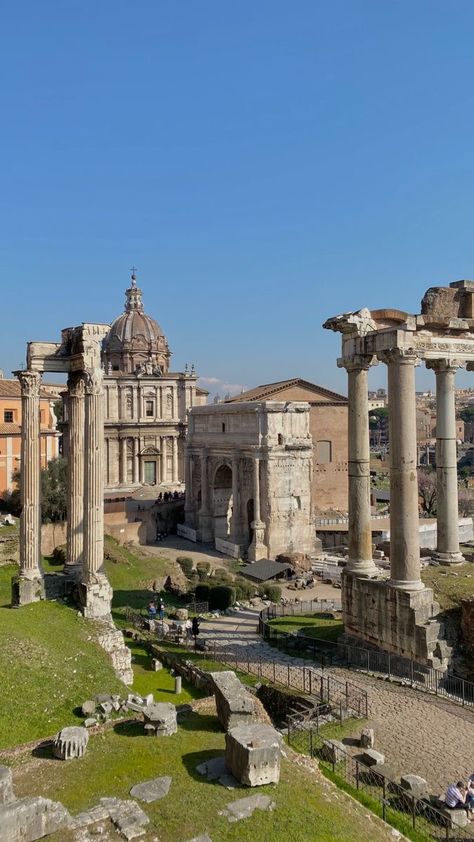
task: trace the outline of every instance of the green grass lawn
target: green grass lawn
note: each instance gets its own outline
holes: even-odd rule
[[[336,641],[339,636],[343,633],[343,625],[341,620],[328,617],[326,613],[316,613],[311,615],[306,615],[286,616],[270,621],[271,626],[281,632],[294,633],[301,631],[305,636],[330,641]]]
[[[474,564],[469,562],[461,565],[456,565],[452,568],[441,566],[428,566],[421,572],[422,579],[426,586],[433,588],[436,600],[440,603],[441,609],[447,610],[459,607],[460,600],[465,597],[470,597],[474,596]]]
[[[179,726],[177,734],[167,738],[152,739],[144,736],[142,723],[122,724],[99,735],[91,736],[85,757],[68,763],[46,758],[28,758],[26,764],[15,767],[15,791],[21,797],[34,793],[59,800],[74,813],[97,804],[100,796],[111,795],[126,798],[133,784],[162,775],[172,776],[172,784],[168,796],[154,804],[141,804],[151,821],[145,838],[147,842],[156,836],[163,842],[183,842],[199,834],[208,833],[215,842],[239,842],[250,839],[254,842],[287,842],[288,838],[304,842],[332,842],[336,839],[353,842],[368,838],[369,827],[371,842],[378,842],[390,836],[374,819],[368,824],[364,810],[344,801],[317,776],[287,760],[283,760],[280,785],[259,787],[258,794],[269,794],[276,804],[275,812],[265,813],[258,811],[250,818],[233,824],[218,814],[227,803],[254,793],[243,786],[229,792],[217,782],[209,782],[196,772],[196,766],[205,760],[223,753],[226,739],[212,713],[193,713]],[[50,837],[51,842],[70,842],[67,832],[62,831]]]

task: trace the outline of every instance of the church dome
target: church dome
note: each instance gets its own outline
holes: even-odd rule
[[[168,372],[170,353],[166,338],[158,322],[145,313],[142,300],[142,291],[137,287],[135,272],[131,277],[131,286],[126,291],[125,311],[112,322],[110,330],[103,343],[103,353],[106,370],[132,373],[146,366],[148,373],[164,373]]]

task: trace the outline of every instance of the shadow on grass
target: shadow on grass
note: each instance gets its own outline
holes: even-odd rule
[[[152,590],[144,589],[135,589],[131,590],[114,590],[112,608],[112,612],[128,607],[138,611],[144,610],[144,615],[148,604],[154,593]]]
[[[38,758],[42,759],[57,760],[61,760],[55,757],[53,753],[53,742],[50,740],[46,740],[42,742],[32,750],[32,756]]]
[[[180,721],[179,726],[182,730],[189,731],[201,731],[215,733],[221,733],[222,729],[215,715],[203,714],[196,712],[192,712]]]
[[[113,729],[115,733],[121,736],[132,737],[142,737],[146,736],[144,729],[144,723],[139,720],[129,720],[125,722],[118,722],[115,724]]]
[[[201,764],[218,757],[223,757],[223,751],[215,749],[201,752],[194,752],[182,755],[182,761],[185,768],[190,777],[200,782],[210,784],[217,784],[219,780],[208,780],[207,775],[202,775],[197,771],[197,767]]]

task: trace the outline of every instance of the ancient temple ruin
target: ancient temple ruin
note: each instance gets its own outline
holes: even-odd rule
[[[79,327],[63,329],[60,343],[28,343],[26,370],[15,372],[20,381],[22,394],[21,486],[22,508],[20,523],[20,570],[12,585],[12,602],[18,606],[44,598],[44,579],[40,562],[40,522],[39,397],[42,372],[68,373],[69,464],[66,574],[78,584],[82,610],[85,616],[96,619],[110,619],[112,590],[103,570],[104,513],[103,484],[104,423],[103,418],[103,371],[101,365],[101,345],[109,329],[108,325],[84,323]]]
[[[464,561],[459,549],[457,469],[454,382],[456,369],[463,367],[474,371],[474,281],[458,281],[447,287],[432,287],[426,292],[421,305],[421,314],[413,315],[393,309],[361,310],[327,319],[323,327],[342,333],[342,354],[337,364],[348,371],[349,399],[349,560],[343,579],[343,605],[345,629],[348,635],[396,653],[438,666],[446,666],[448,651],[440,623],[436,619],[439,609],[430,589],[425,588],[420,576],[420,563],[415,391],[415,366],[422,362],[435,372],[437,412],[436,436],[437,494],[438,502],[436,559],[443,564],[454,564]],[[381,362],[387,366],[388,378],[390,445],[390,578],[386,581],[375,578],[379,573],[372,559],[367,375],[370,367]]]

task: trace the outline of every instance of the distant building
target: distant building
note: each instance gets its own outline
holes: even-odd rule
[[[348,405],[346,397],[300,378],[296,378],[262,385],[231,398],[229,402],[269,401],[304,401],[310,403],[310,430],[313,441],[313,460],[312,503],[314,512],[318,513],[330,510],[334,510],[346,512],[348,508]]]
[[[14,489],[13,474],[20,469],[21,461],[21,433],[22,413],[21,392],[19,380],[0,379],[0,497],[4,497]],[[41,388],[40,406],[41,454],[41,464],[44,468],[49,460],[59,457],[59,444],[60,434],[57,428],[57,421],[54,409],[55,404],[63,387],[52,384],[44,384]]]

